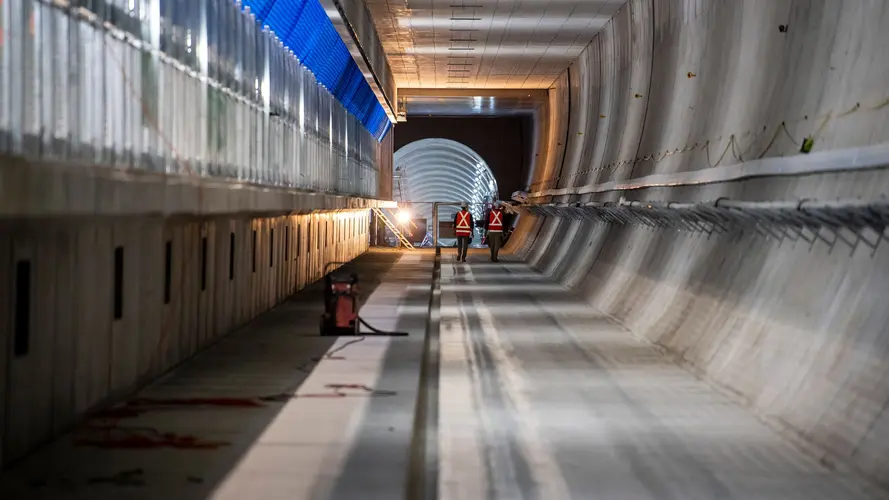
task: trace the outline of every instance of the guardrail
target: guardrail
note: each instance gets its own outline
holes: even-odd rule
[[[5,0],[0,3],[0,155],[66,163],[230,179],[249,183],[370,197],[378,195],[378,142],[315,78],[273,34],[256,23],[255,17],[230,0],[205,0],[162,3],[158,0],[108,1],[78,0]]]
[[[786,240],[807,243],[811,247],[820,242],[828,246],[831,251],[839,242],[853,251],[863,244],[875,252],[881,243],[889,240],[886,229],[889,224],[889,200],[884,198],[870,201],[852,200],[822,201],[812,200],[755,202],[724,199],[707,202],[670,202],[628,201],[622,198],[617,202],[554,203],[522,206],[517,209],[538,216],[567,218],[609,224],[642,226],[650,229],[683,231],[711,236],[742,237],[746,232],[781,242]]]

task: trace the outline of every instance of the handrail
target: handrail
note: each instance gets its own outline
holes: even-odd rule
[[[889,143],[858,148],[843,149],[790,156],[759,159],[737,164],[671,174],[658,174],[622,181],[613,181],[582,186],[550,189],[528,194],[528,198],[536,198],[556,196],[594,194],[618,191],[628,191],[660,187],[675,187],[721,183],[764,177],[809,175],[836,172],[847,172],[874,169],[889,168]]]
[[[683,202],[629,201],[622,197],[618,202],[552,203],[524,206],[519,209],[536,216],[565,218],[621,225],[638,225],[653,229],[674,230],[705,234],[709,237],[715,235],[741,236],[746,232],[779,241],[804,241],[812,246],[819,241],[825,244],[832,250],[837,243],[843,243],[854,251],[861,243],[875,252],[881,243],[889,240],[889,199],[863,200],[853,199],[822,201],[808,199],[779,201],[741,201],[722,198],[715,201]]]
[[[410,242],[392,222],[388,218],[380,208],[375,207],[371,210],[382,220],[389,230],[393,232],[402,244],[407,248],[413,250],[414,248]]]

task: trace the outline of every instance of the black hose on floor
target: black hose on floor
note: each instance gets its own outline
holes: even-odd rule
[[[408,336],[409,332],[393,331],[385,331],[375,328],[362,318],[358,317],[359,322],[372,331],[370,332],[360,332],[356,333],[357,338],[349,341],[329,352],[323,357],[328,358],[334,358],[334,355],[348,347],[357,343],[363,342],[367,336]],[[320,359],[316,359],[312,361],[320,361]]]
[[[408,332],[398,331],[386,331],[378,329],[369,324],[369,323],[359,316],[358,319],[361,325],[363,325],[370,330],[370,333],[361,333],[359,330],[359,334],[365,335],[386,336],[407,336],[410,334]]]

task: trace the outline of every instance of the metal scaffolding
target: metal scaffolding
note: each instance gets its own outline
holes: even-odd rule
[[[518,209],[537,216],[568,218],[608,224],[641,226],[651,229],[689,232],[708,236],[723,236],[739,238],[745,234],[753,234],[780,242],[787,240],[807,243],[812,247],[820,241],[832,250],[839,242],[854,250],[862,243],[875,252],[882,241],[889,241],[886,229],[889,224],[889,199],[866,201],[849,199],[832,201],[821,201],[805,199],[797,201],[737,201],[724,198],[706,202],[676,202],[630,201],[622,198],[617,202],[554,203],[522,206]]]

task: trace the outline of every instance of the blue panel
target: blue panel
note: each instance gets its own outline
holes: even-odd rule
[[[391,125],[389,120],[371,88],[318,0],[244,0],[243,5],[256,15],[258,22],[269,27],[312,73],[325,88],[379,140],[383,140]]]

